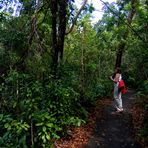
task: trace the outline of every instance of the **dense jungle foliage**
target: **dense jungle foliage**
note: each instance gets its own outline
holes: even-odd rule
[[[89,113],[90,107],[95,105],[95,101],[107,96],[112,97],[112,84],[108,78],[113,72],[115,66],[121,66],[125,82],[127,87],[136,89],[139,97],[145,98],[144,110],[148,110],[148,47],[148,10],[147,12],[148,2],[145,0],[119,0],[115,3],[108,3],[101,1],[104,5],[103,10],[104,14],[101,20],[94,24],[91,23],[91,14],[94,10],[93,5],[88,5],[86,0],[79,11],[73,0],[52,0],[48,1],[44,0],[20,0],[22,7],[19,16],[12,16],[13,8],[8,11],[0,11],[0,147],[22,148],[33,147],[52,147],[54,140],[66,135],[69,127],[74,126],[79,126],[86,123]],[[145,118],[143,129],[148,131],[148,122]],[[0,4],[8,4],[13,1],[0,0]],[[146,132],[140,136],[148,136]]]

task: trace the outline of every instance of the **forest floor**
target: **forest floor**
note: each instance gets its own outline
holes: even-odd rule
[[[141,117],[142,111],[141,109],[134,106],[134,103],[136,100],[135,92],[132,90],[128,90],[128,94],[127,92],[123,97],[123,103],[124,111],[123,113],[113,114],[112,113],[114,110],[113,104],[113,100],[109,98],[104,99],[97,101],[97,103],[96,108],[92,110],[92,113],[89,118],[88,124],[85,125],[78,128],[70,129],[71,135],[69,138],[63,138],[55,142],[55,148],[146,148],[146,146],[142,146],[139,142],[137,142],[135,134],[136,130],[136,129],[141,123]]]

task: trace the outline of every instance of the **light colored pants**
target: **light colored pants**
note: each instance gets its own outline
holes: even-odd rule
[[[115,107],[121,109],[122,109],[123,105],[122,107],[122,101],[121,92],[118,91],[118,83],[115,83],[114,86],[114,98],[115,102],[114,100],[115,104]]]

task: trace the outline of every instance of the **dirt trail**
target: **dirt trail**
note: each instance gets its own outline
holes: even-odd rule
[[[91,137],[87,145],[84,146],[84,148],[141,148],[140,144],[138,144],[134,138],[133,128],[132,124],[131,109],[132,104],[135,100],[136,99],[135,94],[135,92],[131,90],[129,90],[128,93],[123,96],[123,101],[124,113],[121,113],[117,115],[113,115],[110,113],[114,111],[114,109],[112,105],[109,105],[105,106],[103,119],[100,121],[99,119],[96,123],[94,133]]]

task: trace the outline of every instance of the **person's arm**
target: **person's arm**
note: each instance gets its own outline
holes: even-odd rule
[[[112,76],[108,77],[115,83],[117,83],[119,80],[120,74],[116,74],[114,80]]]
[[[111,76],[109,76],[110,80],[114,81],[113,77]]]
[[[115,78],[114,80],[112,76],[109,77],[111,81],[112,80],[115,84],[116,83]]]

